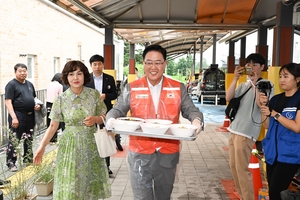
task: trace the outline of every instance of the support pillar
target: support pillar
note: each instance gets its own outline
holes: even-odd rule
[[[233,79],[234,75],[235,63],[234,50],[234,46],[235,42],[231,41],[229,41],[229,54],[227,58],[227,71],[225,77],[225,90],[227,91],[231,82]]]
[[[193,59],[193,65],[191,69],[191,74],[192,78],[194,75],[196,80],[198,77],[195,76],[195,65],[196,53],[196,41],[194,44]]]
[[[135,67],[135,44],[130,44],[130,54],[129,67],[128,82],[129,83],[135,80],[136,80]]]
[[[294,28],[292,24],[293,14],[293,4],[289,5],[284,5],[280,0],[277,4],[276,19],[276,25],[274,28],[273,54],[272,58],[272,66],[281,66],[288,63],[292,62],[293,54],[294,32]]]
[[[212,63],[210,64],[216,64],[216,42],[217,42],[216,38],[216,34],[214,34],[213,37],[213,50],[212,55],[213,53],[212,57],[213,55],[212,59]]]
[[[107,27],[109,28],[105,28],[105,37],[104,52],[104,56],[105,60],[104,65],[104,69],[113,70],[114,68],[114,53],[113,36],[113,28]]]
[[[263,26],[259,26],[257,34],[257,39],[256,52],[260,54],[265,57],[266,61],[266,63],[265,67],[263,71],[267,71],[268,67],[268,53],[267,36],[268,32],[267,31],[267,27]]]
[[[240,52],[239,65],[241,66],[245,66],[246,64],[246,37],[242,37],[240,41]]]
[[[200,53],[200,62],[199,77],[200,75],[199,79],[201,79],[203,70],[203,45],[204,41],[202,40],[204,40],[204,36],[201,36],[200,40],[201,38],[201,45],[199,46],[201,46],[199,51]]]

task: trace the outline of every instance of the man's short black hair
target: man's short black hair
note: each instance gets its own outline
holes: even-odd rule
[[[15,73],[18,69],[19,68],[25,68],[27,71],[27,66],[25,64],[21,63],[17,63],[14,67],[14,69]]]
[[[266,63],[266,59],[261,54],[257,53],[253,53],[249,55],[246,59],[246,63],[251,63],[249,62],[255,63],[259,63],[261,65],[265,65]]]
[[[100,62],[104,63],[104,57],[101,56],[97,54],[95,55],[93,55],[90,59],[89,61],[91,65],[94,61],[95,62],[102,61]]]
[[[144,60],[147,53],[151,51],[155,51],[160,53],[164,56],[163,57],[165,61],[166,59],[167,54],[166,49],[165,49],[159,45],[150,45],[148,46],[147,46],[143,52],[143,56],[142,54],[143,60]]]

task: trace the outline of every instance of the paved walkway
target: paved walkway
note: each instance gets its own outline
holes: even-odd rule
[[[195,141],[183,141],[176,179],[173,190],[171,200],[206,200],[210,199],[214,200],[223,199],[237,199],[233,193],[234,189],[231,173],[229,167],[229,157],[227,145],[229,134],[228,132],[218,132],[217,128],[222,126],[224,119],[224,112],[225,106],[216,106],[212,104],[207,104],[201,105],[196,102],[194,102],[204,114],[206,124],[205,125],[205,130],[199,134]],[[124,151],[118,151],[117,154],[111,157],[111,169],[115,176],[110,178],[112,193],[110,200],[133,200],[133,196],[130,184],[126,159],[128,148],[128,137],[122,134],[122,144]],[[37,200],[45,200],[52,199],[52,195],[45,197],[38,197]],[[185,119],[181,119],[181,123],[190,123]]]
[[[229,159],[228,151],[227,149],[228,133],[215,131],[221,124],[207,123],[205,127],[205,131],[200,134],[195,141],[183,141],[182,144],[180,162],[178,166],[178,171],[171,200],[198,200],[211,199],[215,200],[220,199],[237,199],[233,194],[234,191],[232,178],[228,163]],[[112,188],[112,200],[132,200],[133,196],[128,175],[128,170],[126,160],[126,152],[128,149],[127,143],[128,141],[127,136],[122,136],[124,140],[125,146],[123,143],[124,150],[123,152],[119,152],[111,158],[111,170],[114,172],[115,178],[111,178]]]
[[[183,141],[181,151],[180,162],[178,166],[178,170],[173,192],[172,193],[171,200],[207,200],[238,199],[233,193],[235,190],[229,166],[229,157],[227,145],[229,134],[228,132],[217,132],[218,128],[222,126],[224,121],[224,114],[225,106],[216,106],[212,104],[207,104],[201,105],[197,102],[194,101],[195,105],[204,113],[205,121],[205,130],[201,133],[200,133],[195,141]],[[128,149],[128,140],[127,136],[122,136],[122,140],[124,151],[122,152],[118,151],[117,154],[111,157],[111,170],[114,172],[115,178],[111,178],[112,197],[108,199],[115,200],[133,200],[133,196],[130,184],[126,159],[126,153]],[[182,118],[181,123],[189,123],[187,120]]]

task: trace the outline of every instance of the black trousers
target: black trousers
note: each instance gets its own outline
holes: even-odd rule
[[[47,114],[47,127],[51,126],[50,125],[51,119],[49,117],[50,113],[52,109],[52,104],[54,103],[46,102]],[[57,142],[57,134],[59,129],[62,128],[61,122],[58,128],[53,136],[50,141],[51,142]]]
[[[18,119],[19,123],[19,124],[18,128],[13,128],[12,125],[12,119],[10,115],[8,116],[9,128],[10,129],[12,133],[9,134],[9,140],[7,148],[6,157],[6,163],[8,167],[10,167],[16,164],[17,158],[18,155],[14,152],[16,147],[19,143],[22,138],[24,140],[23,145],[24,151],[23,158],[23,162],[28,163],[32,163],[33,159],[32,143],[33,139],[35,122],[34,116],[34,112],[33,112],[29,115],[18,111],[14,111]],[[14,140],[17,139],[17,141]]]
[[[299,164],[292,164],[282,163],[275,161],[276,162],[272,165],[267,164],[266,167],[269,190],[269,196],[271,200],[281,200],[280,193],[282,191],[287,189],[293,178],[295,174],[298,170],[300,166]]]

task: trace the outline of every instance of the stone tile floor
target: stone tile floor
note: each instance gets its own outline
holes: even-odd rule
[[[204,131],[200,133],[195,141],[182,141],[182,147],[181,152],[174,189],[172,193],[171,200],[206,200],[210,199],[214,200],[221,199],[238,199],[234,194],[235,190],[232,179],[231,173],[229,167],[229,157],[227,145],[229,134],[228,132],[218,132],[218,128],[222,126],[224,119],[224,112],[225,106],[216,106],[212,104],[202,105],[194,101],[195,105],[204,113],[205,121],[206,122]],[[130,184],[126,159],[128,148],[128,138],[126,135],[122,135],[122,144],[124,151],[118,151],[117,154],[111,157],[111,167],[110,167],[114,174],[110,179],[112,192],[111,200],[133,200],[133,196]],[[47,200],[52,199],[52,195],[45,197],[38,196],[36,200]],[[187,120],[182,118],[181,123],[189,123]],[[48,145],[51,149],[53,146]]]

